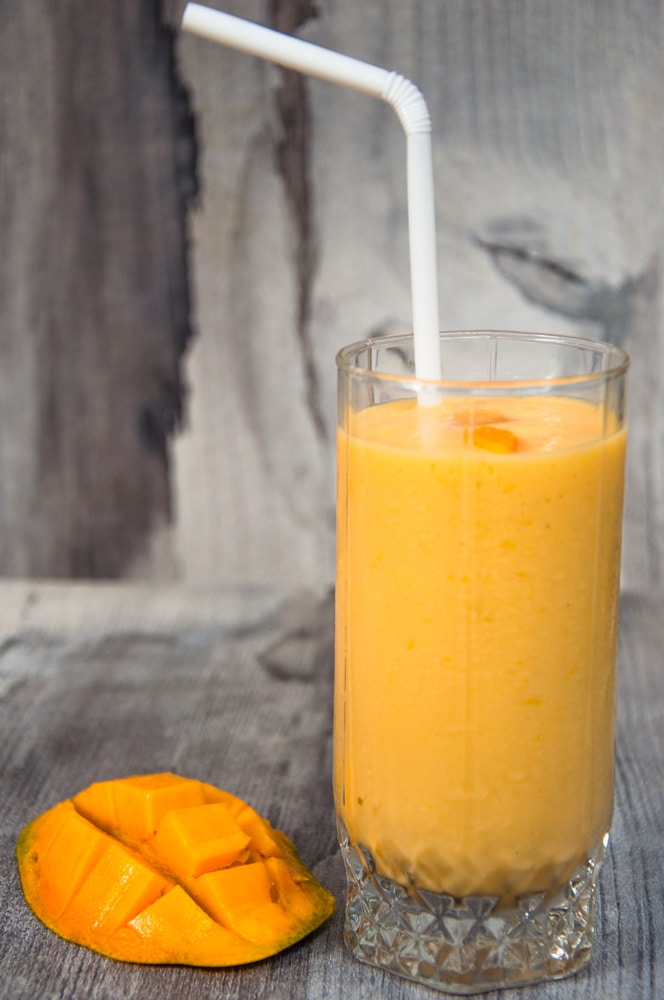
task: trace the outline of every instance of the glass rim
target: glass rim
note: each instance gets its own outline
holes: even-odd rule
[[[366,338],[344,346],[338,351],[335,359],[339,371],[348,376],[354,376],[386,383],[410,385],[414,388],[427,386],[454,389],[490,391],[500,391],[531,388],[536,389],[590,384],[621,376],[627,372],[632,360],[623,348],[609,342],[559,333],[488,329],[446,330],[439,333],[439,341],[451,340],[492,338],[496,340],[539,342],[571,347],[598,354],[609,361],[608,367],[576,375],[559,375],[539,378],[519,377],[508,379],[488,379],[484,380],[455,378],[427,379],[421,378],[414,373],[400,374],[373,369],[359,364],[355,360],[360,353],[372,349],[413,342],[413,333],[395,333]]]

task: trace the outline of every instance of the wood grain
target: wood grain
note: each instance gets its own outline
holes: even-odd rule
[[[420,85],[433,117],[442,326],[553,330],[621,341],[632,352],[632,431],[625,553],[625,587],[646,589],[661,580],[663,415],[662,404],[662,264],[664,135],[660,105],[664,84],[661,3],[645,0],[540,3],[536,0],[386,0],[322,0],[316,8],[283,1],[281,17],[302,37],[400,72]],[[193,220],[193,269],[198,337],[187,362],[192,389],[189,425],[175,447],[179,519],[175,538],[185,580],[292,580],[294,584],[330,581],[333,573],[335,377],[334,356],[338,347],[372,333],[410,328],[404,137],[390,109],[363,96],[307,78],[292,98],[309,124],[300,134],[287,185],[278,155],[287,134],[280,110],[284,79],[277,69],[200,39],[180,38],[182,64],[200,125],[202,198]],[[255,2],[217,6],[267,24],[276,6]],[[303,194],[297,202],[308,223],[292,208],[297,172]],[[303,244],[308,248],[309,270],[300,267]]]
[[[94,1000],[180,998],[359,1000],[425,1000],[432,992],[358,964],[345,952],[342,941],[344,875],[336,844],[331,787],[332,602],[329,595],[305,592],[285,598],[277,593],[125,586],[1,583],[0,588],[0,780],[0,911],[3,915],[0,943],[1,996],[10,1000]],[[244,797],[293,837],[303,858],[338,899],[337,913],[319,932],[276,958],[245,968],[218,971],[122,965],[60,940],[35,921],[23,902],[14,861],[14,846],[21,827],[39,812],[100,778],[167,769],[215,782]],[[598,939],[589,971],[564,982],[518,991],[523,1000],[658,1000],[664,995],[664,799],[661,776],[664,760],[664,675],[659,667],[664,636],[660,600],[630,598],[624,604],[618,720],[617,802],[609,855],[600,879]],[[499,1000],[507,994],[490,993],[487,1000]]]
[[[25,2],[2,7],[0,134],[0,575],[176,577],[191,584],[327,586],[334,576],[335,352],[363,335],[410,327],[404,136],[390,108],[361,95],[292,74],[201,39],[173,34],[184,0],[120,0],[115,4]],[[634,357],[624,579],[626,590],[645,591],[662,583],[664,412],[662,405],[662,269],[664,126],[660,106],[664,83],[662,6],[659,0],[446,0],[445,4],[419,0],[245,0],[220,4],[224,9],[403,73],[425,93],[433,116],[442,326],[559,330],[622,341]],[[200,196],[194,209],[196,132],[200,146]]]
[[[4,96],[0,106],[0,354],[0,460],[3,472],[0,499],[0,571],[1,575],[119,576],[145,553],[157,528],[171,519],[170,441],[181,417],[184,391],[179,367],[189,334],[185,207],[194,190],[194,141],[186,95],[175,74],[172,32],[162,23],[159,0],[124,0],[102,5],[73,0],[53,5],[45,0],[28,0],[20,4],[3,3],[0,39],[0,80]]]

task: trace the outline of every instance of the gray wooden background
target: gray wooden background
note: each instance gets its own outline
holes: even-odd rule
[[[0,0],[0,576],[135,577],[203,583],[325,585],[333,579],[335,352],[345,342],[410,325],[404,137],[391,109],[367,97],[287,72],[177,31],[182,0]],[[664,64],[661,0],[233,0],[217,6],[405,74],[426,94],[434,124],[442,326],[523,328],[580,333],[623,342],[633,356],[631,441],[625,558],[625,588],[647,590],[662,583],[663,443]]]

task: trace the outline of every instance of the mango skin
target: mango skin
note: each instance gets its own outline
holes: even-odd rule
[[[150,964],[175,964],[217,967],[246,964],[270,957],[307,936],[332,914],[336,902],[300,861],[293,843],[239,798],[209,784],[165,772],[96,783],[34,819],[20,834],[16,852],[23,893],[33,913],[50,929],[63,938],[120,961]]]

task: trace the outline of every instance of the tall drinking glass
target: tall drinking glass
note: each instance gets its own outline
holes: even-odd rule
[[[613,804],[615,687],[628,357],[616,346],[564,336],[494,332],[468,332],[440,335],[443,381],[423,383],[414,376],[412,336],[385,337],[348,346],[339,353],[338,508],[334,784],[339,833],[347,874],[345,940],[357,958],[451,993],[472,993],[568,976],[591,958],[595,883],[606,848]]]

